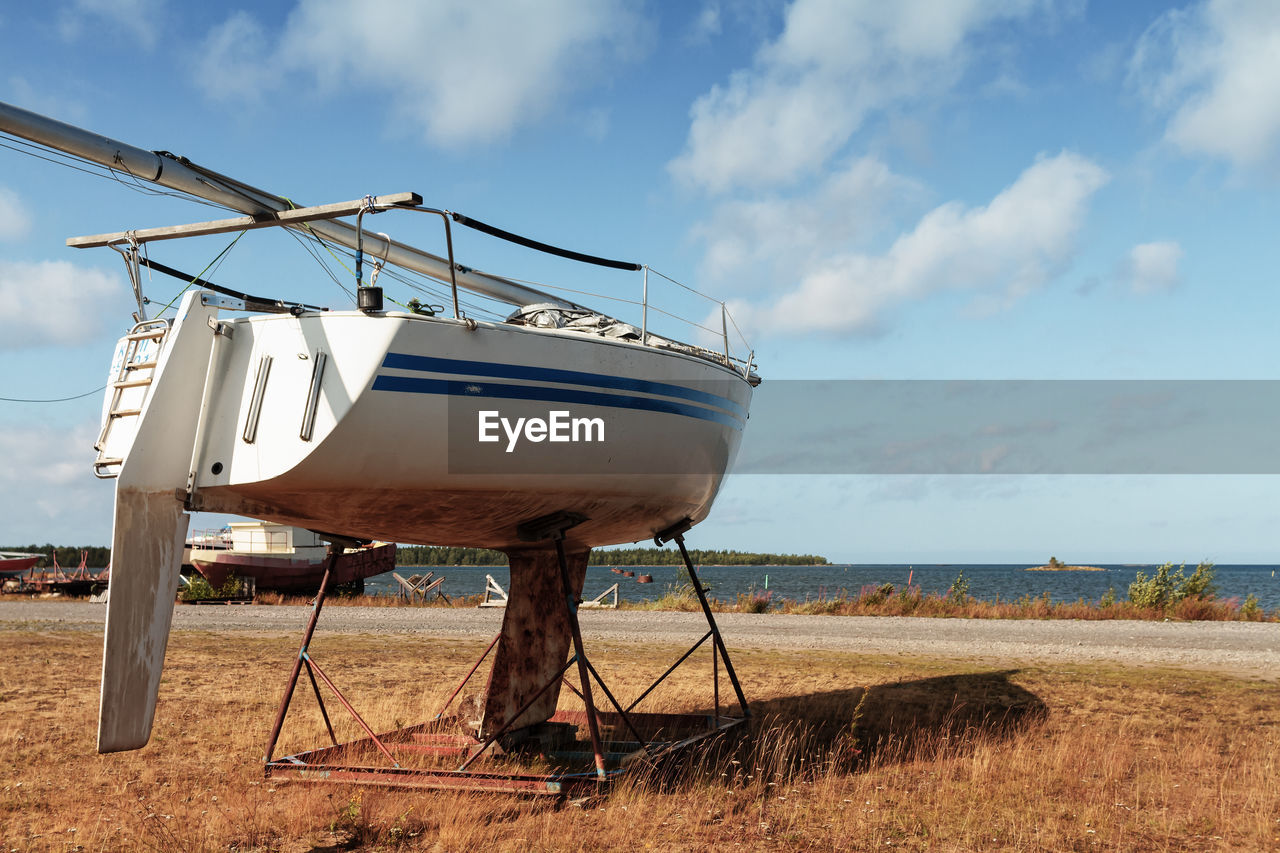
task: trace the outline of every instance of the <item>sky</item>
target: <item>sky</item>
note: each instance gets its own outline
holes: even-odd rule
[[[192,4],[161,0],[54,0],[0,7],[0,99],[151,150],[166,150],[303,203],[317,204],[413,189],[429,203],[582,252],[643,262],[726,303],[764,377],[757,399],[785,380],[1218,380],[1275,378],[1280,256],[1280,5],[1268,0],[1103,3],[1078,0],[793,0],[585,0]],[[690,535],[691,546],[824,554],[840,562],[1160,562],[1279,563],[1276,475],[935,474],[901,475],[737,475],[728,480],[709,519]],[[70,236],[217,218],[215,211],[0,147],[0,506],[0,543],[104,544],[110,540],[112,484],[90,473],[103,397],[27,404],[84,394],[103,385],[115,339],[130,326],[131,297],[122,262],[110,251],[66,248]],[[245,291],[342,306],[345,292],[292,241],[255,235],[238,244],[208,276]],[[641,286],[635,275],[562,271],[472,235],[458,235],[459,261],[489,270],[634,300]],[[155,258],[195,273],[230,242],[218,236],[168,245]],[[376,227],[431,248],[442,242],[436,225],[378,217]],[[687,318],[718,323],[719,308],[672,294]],[[147,292],[163,305],[181,286],[156,278]]]

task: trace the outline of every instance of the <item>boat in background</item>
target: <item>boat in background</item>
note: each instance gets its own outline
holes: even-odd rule
[[[192,537],[188,546],[188,562],[216,589],[221,588],[229,576],[253,579],[256,590],[314,595],[318,589],[325,570],[326,543],[316,534],[302,528],[261,521],[233,522],[221,531],[201,533]],[[363,580],[395,569],[396,545],[388,543],[380,543],[361,548],[347,549],[338,559],[330,579],[332,584],[354,591],[363,591]]]
[[[44,555],[21,552],[0,552],[0,578],[10,578],[15,577],[33,568]]]

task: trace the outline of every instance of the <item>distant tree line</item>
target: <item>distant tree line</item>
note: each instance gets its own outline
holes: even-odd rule
[[[0,551],[23,552],[31,554],[44,554],[44,559],[37,563],[36,568],[52,568],[55,553],[59,565],[65,569],[74,569],[79,566],[82,552],[87,552],[87,567],[95,569],[104,568],[111,562],[111,548],[103,546],[62,546],[29,544],[20,546],[0,546]]]
[[[397,553],[397,563],[401,565],[428,566],[490,566],[507,564],[506,555],[499,551],[472,548],[417,546],[399,546]],[[693,563],[701,565],[827,565],[826,557],[814,555],[771,554],[730,550],[703,550],[694,549],[689,551]],[[592,551],[589,564],[600,566],[622,566],[679,565],[682,561],[678,549],[640,548]]]
[[[507,565],[507,556],[499,551],[475,548],[420,546],[398,546],[396,561],[398,565],[417,566],[484,566]]]
[[[474,548],[419,546],[398,546],[396,564],[418,566],[494,566],[507,564],[506,555],[500,551]],[[824,556],[762,553],[731,550],[710,550],[690,549],[690,557],[697,565],[827,565],[828,561]],[[52,568],[54,553],[61,567],[75,569],[79,564],[82,551],[87,551],[87,565],[91,568],[104,568],[110,563],[112,549],[102,546],[60,546],[31,544],[23,546],[0,546],[0,551],[16,551],[46,555],[37,568]],[[590,565],[607,566],[621,566],[680,565],[681,559],[678,549],[661,549],[649,547],[612,550],[592,550]]]

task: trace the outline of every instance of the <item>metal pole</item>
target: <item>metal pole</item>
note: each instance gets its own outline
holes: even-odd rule
[[[363,239],[362,220],[367,208],[363,206],[357,214],[356,237],[355,270],[356,283],[358,290],[363,287],[362,275],[363,257]]]
[[[673,537],[679,548],[692,584],[699,599],[703,611],[713,635],[713,639],[724,661],[726,672],[730,679],[743,713],[743,717],[749,717],[750,713],[746,700],[719,631],[702,586],[687,551],[682,534],[678,534]]]
[[[642,313],[642,331],[641,340],[642,344],[647,344],[647,335],[648,285],[648,276],[649,268],[646,264],[643,269]]]
[[[332,743],[335,747],[338,745],[335,733],[329,717],[312,668],[312,664],[308,656],[306,660],[307,668],[307,673],[317,699],[324,722]]]
[[[587,667],[604,693],[642,748],[647,750],[647,743],[633,724],[629,716],[622,708],[590,661],[586,660]]]
[[[304,637],[277,714],[266,750],[264,761],[270,763],[306,656],[326,594],[329,579],[343,548],[335,543],[330,543],[324,573],[307,626],[304,633]]]
[[[712,632],[708,631],[704,636],[687,651],[657,679],[636,699],[627,707],[626,711],[631,711],[656,688],[708,639],[712,637]]]
[[[712,647],[713,663],[713,691],[714,713],[714,721],[717,729],[719,726],[719,672],[718,649],[714,643]]]
[[[332,690],[338,700],[355,719],[360,726],[377,747],[396,768],[401,767],[386,747],[366,722],[345,697],[340,690],[308,654],[304,653],[308,667]]]
[[[729,345],[727,331],[727,309],[725,303],[721,301],[722,315],[722,335],[724,348],[725,362],[726,366],[730,366],[729,349]]]
[[[455,319],[461,319],[458,291],[457,274],[457,267],[455,261],[451,233],[450,217],[447,213],[442,213],[445,228],[452,298]]]
[[[456,772],[462,772],[482,754],[491,745],[503,734],[539,699],[554,685],[558,684],[565,673],[576,662],[576,657],[570,659],[554,677],[549,681],[508,720],[482,743],[479,748],[466,759]]]
[[[435,715],[434,719],[440,719],[449,706],[484,661],[502,636],[500,632],[489,645],[486,650],[446,701],[439,712]]]
[[[563,532],[554,539],[558,558],[569,623],[579,670],[580,678],[588,725],[597,771],[597,777],[601,782],[607,777],[597,718],[591,690],[589,670],[584,651],[577,615],[577,609],[569,579],[567,562],[563,544]]]

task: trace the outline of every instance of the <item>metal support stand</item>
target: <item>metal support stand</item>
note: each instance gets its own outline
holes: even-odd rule
[[[679,549],[689,577],[709,626],[715,646],[724,662],[725,669],[736,694],[744,718],[750,718],[749,707],[706,597],[705,591],[692,563],[685,545],[683,534],[692,527],[692,523],[688,518],[655,535],[655,542],[660,548],[668,541],[675,541]]]
[[[582,696],[586,709],[587,721],[595,762],[597,779],[603,782],[606,778],[606,771],[597,715],[591,689],[591,673],[584,649],[577,614],[578,609],[569,576],[563,541],[566,527],[561,527],[552,536],[556,548],[568,617],[574,649],[574,657],[578,665]]]
[[[692,525],[687,520],[657,534],[658,545],[676,540],[710,630],[624,709],[587,656],[578,619],[578,607],[565,547],[566,532],[586,519],[571,513],[556,513],[518,526],[522,541],[554,543],[572,647],[568,660],[550,670],[551,677],[535,692],[522,694],[519,710],[503,712],[501,725],[486,735],[467,728],[465,719],[444,714],[501,640],[502,633],[491,642],[431,721],[376,735],[310,655],[308,651],[328,586],[329,572],[342,548],[332,545],[324,577],[266,751],[266,776],[273,778],[417,788],[437,788],[565,795],[597,792],[624,772],[638,755],[651,762],[666,758],[708,737],[729,732],[745,723],[750,712],[703,588],[684,546],[683,535]],[[708,640],[712,640],[712,708],[709,714],[640,713],[634,709]],[[332,745],[276,759],[272,758],[301,670],[305,665]],[[316,678],[328,687],[366,733],[362,739],[338,745]],[[516,730],[516,723],[563,682],[583,701],[583,712],[539,710],[532,719],[545,721]],[[551,772],[531,773],[502,770],[506,750],[526,750],[532,743],[550,764]],[[740,716],[722,712],[719,693],[719,672],[722,661],[741,708]],[[404,765],[405,756],[460,757],[457,769]],[[592,751],[582,753],[574,737],[549,747],[546,742],[585,725]],[[595,705],[594,687],[601,691],[614,710],[602,711]],[[631,739],[605,738],[605,731],[623,727]],[[566,674],[577,665],[577,687]],[[378,753],[392,765],[374,766]],[[588,760],[591,770],[578,770]],[[373,756],[373,764],[360,756]]]
[[[323,605],[332,571],[344,548],[332,541],[328,546],[325,569],[304,634],[303,640],[282,698],[265,753],[264,762],[270,763],[288,711],[299,676],[305,663],[308,650]],[[309,667],[308,674],[315,686],[314,678]],[[319,699],[318,685],[315,692]],[[324,715],[328,725],[327,711]]]

